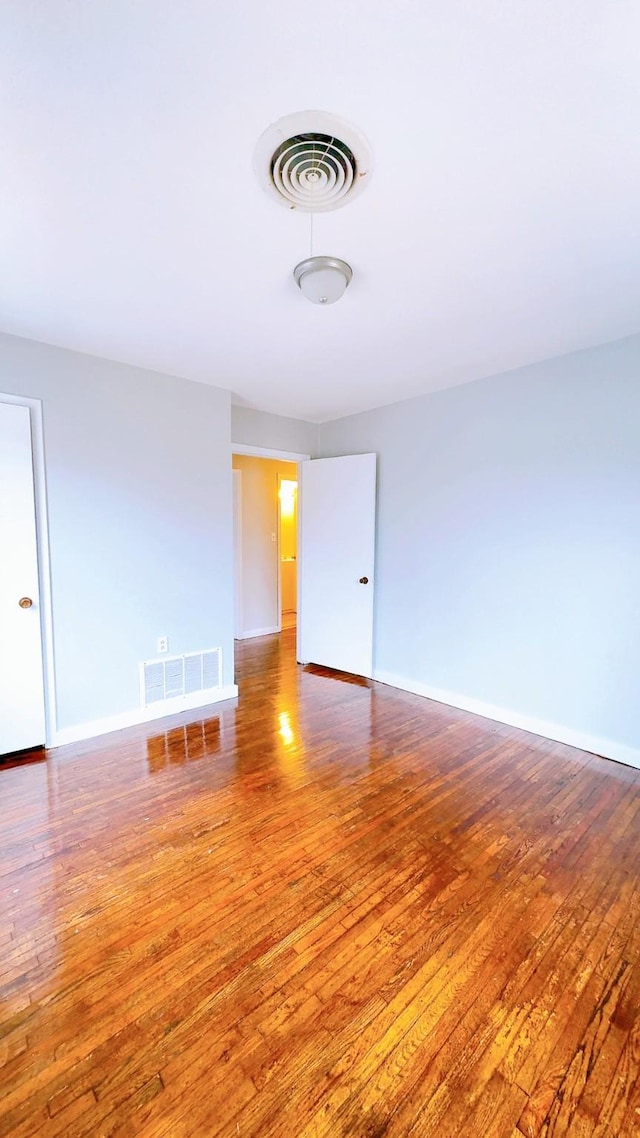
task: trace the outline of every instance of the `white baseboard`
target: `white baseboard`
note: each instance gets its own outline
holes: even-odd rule
[[[244,640],[278,633],[282,630],[280,625],[262,628],[246,631],[235,636],[235,640]]]
[[[382,670],[375,670],[373,678],[380,682],[483,717],[556,741],[564,743],[577,748],[640,769],[640,749],[636,749],[609,739],[594,736],[557,723],[540,720],[518,712],[489,704],[479,700],[438,688]]]
[[[149,722],[182,712],[197,710],[238,696],[238,686],[234,684],[193,693],[188,696],[170,699],[149,707],[140,707],[109,717],[57,730],[48,744],[48,748],[58,747],[86,740],[98,736]]]

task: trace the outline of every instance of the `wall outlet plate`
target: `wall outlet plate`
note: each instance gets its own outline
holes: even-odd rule
[[[168,652],[168,637],[163,636],[158,638],[157,643],[157,651],[159,654]]]

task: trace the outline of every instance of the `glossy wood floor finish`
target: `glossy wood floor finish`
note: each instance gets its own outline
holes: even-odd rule
[[[12,1138],[312,1136],[629,1137],[640,1134],[639,772],[382,686],[295,666],[291,633],[239,645],[240,702],[218,706],[206,719],[128,731],[51,754],[47,761],[0,770],[2,896],[0,1134]]]

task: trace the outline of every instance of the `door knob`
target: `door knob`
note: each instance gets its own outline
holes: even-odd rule
[[[29,597],[23,597],[18,602],[19,606],[23,609],[30,609],[33,605],[33,600]]]
[[[364,576],[359,579],[359,583],[363,584],[364,585],[368,584],[368,576]]]

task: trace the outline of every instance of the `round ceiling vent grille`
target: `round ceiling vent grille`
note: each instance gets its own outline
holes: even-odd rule
[[[366,140],[354,127],[338,117],[317,111],[309,111],[287,116],[269,127],[259,141],[255,155],[255,167],[260,181],[270,194],[288,208],[311,212],[329,211],[345,204],[365,187],[371,172],[371,153]]]
[[[348,194],[352,187],[357,169],[355,157],[348,146],[340,140],[329,135],[317,133],[296,135],[282,143],[273,156],[271,166],[271,175],[276,189],[290,204],[305,209],[328,209],[341,204],[340,199]]]

